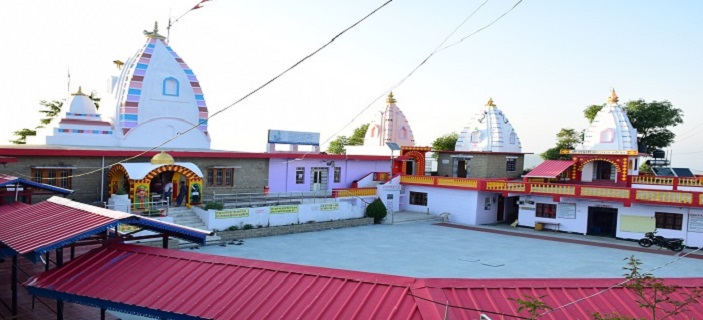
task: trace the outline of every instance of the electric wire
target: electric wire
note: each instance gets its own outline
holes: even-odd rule
[[[441,302],[411,294],[408,295],[418,299],[448,307],[449,308],[454,308],[463,310],[480,312],[484,313],[491,314],[520,319],[529,319],[531,318],[521,316],[508,314],[495,311],[491,311],[462,306],[452,305],[447,302]]]
[[[352,124],[364,113],[380,99],[385,96],[390,92],[400,86],[431,58],[437,53],[455,45],[472,36],[488,28],[510,12],[522,2],[522,0],[518,0],[512,7],[488,24],[480,28],[456,42],[448,46],[442,47],[456,32],[488,2],[487,0],[480,5],[455,28],[435,49],[405,76],[393,85],[384,91],[358,112],[351,120],[321,143],[323,144],[327,143]],[[293,160],[300,160],[304,159],[306,155],[312,152],[307,152],[299,158]]]
[[[194,125],[182,132],[178,132],[177,134],[158,145],[127,158],[95,170],[80,174],[72,175],[64,177],[48,178],[42,177],[42,180],[57,180],[84,176],[96,173],[111,166],[135,159],[142,156],[147,153],[155,150],[161,147],[204,124],[209,120],[243,101],[275,81],[281,77],[331,44],[341,36],[392,2],[394,0],[388,0],[362,18],[343,30],[337,34],[330,40],[320,47],[298,61],[263,84],[229,105],[211,114],[206,119],[200,119],[198,123]],[[20,176],[29,177],[26,174]]]
[[[597,296],[602,294],[614,288],[622,286],[633,280],[631,279],[625,279],[625,280],[611,286],[595,293],[572,301],[559,306],[544,312],[539,315],[540,317],[575,304]],[[668,265],[675,263],[689,255],[697,252],[703,250],[703,247],[701,247],[685,254],[681,255],[677,258],[667,262],[648,271],[646,273],[650,274],[655,271],[660,269]]]

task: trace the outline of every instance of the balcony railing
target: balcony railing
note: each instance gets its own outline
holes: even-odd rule
[[[355,197],[372,196],[376,196],[377,192],[377,188],[351,188],[347,189],[332,189],[332,197],[336,198]]]
[[[527,182],[520,182],[485,179],[457,178],[424,176],[401,176],[401,183],[412,185],[431,185],[451,188],[456,187],[472,188],[477,190],[506,193],[532,194],[579,197],[623,202],[627,204],[639,202],[650,203],[660,203],[664,205],[670,205],[675,204],[689,206],[703,206],[703,191],[689,191],[677,190],[676,186],[703,187],[703,178],[653,177],[632,177],[632,184],[669,185],[675,186],[671,190],[660,190],[599,185],[559,183]]]
[[[593,197],[609,198],[626,199],[630,199],[630,190],[622,188],[595,187],[590,187],[580,186],[580,196]]]

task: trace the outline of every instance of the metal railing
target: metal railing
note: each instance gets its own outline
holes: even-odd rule
[[[310,203],[317,203],[332,202],[336,201],[332,196],[332,191],[315,191],[311,192],[272,193],[248,193],[226,194],[220,194],[216,193],[210,194],[206,194],[204,198],[204,203],[211,202],[215,202],[222,203],[225,208],[250,207],[271,206]]]

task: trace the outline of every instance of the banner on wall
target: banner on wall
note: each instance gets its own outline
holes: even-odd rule
[[[335,211],[339,210],[339,204],[335,202],[336,203],[331,203],[321,204],[320,206],[320,210],[323,211]]]
[[[190,196],[190,203],[196,204],[201,203],[202,189],[202,183],[200,182],[193,182],[191,184],[189,192]]]
[[[140,227],[126,224],[120,224],[118,228],[119,232],[126,233],[128,233],[140,230],[141,229]]]
[[[641,233],[650,232],[654,231],[656,227],[656,220],[652,217],[640,216],[622,215],[620,218],[620,231]]]
[[[294,213],[298,213],[299,207],[298,205],[288,205],[284,206],[274,206],[270,207],[270,213],[273,214],[279,214]]]
[[[215,211],[215,218],[217,219],[221,219],[238,218],[249,217],[249,209],[245,208],[241,208],[239,209],[231,209],[225,210]]]
[[[574,203],[560,203],[557,206],[556,218],[569,219],[575,219],[576,217],[576,204]]]
[[[688,231],[690,232],[703,233],[703,214],[689,214],[688,217]]]

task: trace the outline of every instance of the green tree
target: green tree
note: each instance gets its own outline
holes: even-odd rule
[[[13,135],[17,137],[17,139],[9,141],[13,144],[26,144],[26,140],[27,136],[32,136],[36,135],[36,130],[33,130],[25,128],[13,132]]]
[[[432,143],[432,147],[433,151],[454,151],[458,138],[458,133],[452,132],[453,133],[446,134],[442,136],[435,139]]]
[[[39,104],[45,108],[38,111],[45,116],[40,120],[41,124],[36,128],[40,128],[44,126],[49,124],[52,120],[54,118],[60,113],[63,105],[63,101],[56,100],[52,101],[41,100]]]
[[[638,131],[638,142],[647,146],[647,152],[651,154],[654,150],[666,147],[674,142],[675,134],[668,129],[668,127],[673,127],[683,123],[683,110],[674,107],[669,101],[655,101],[649,102],[639,99],[640,100],[629,101],[624,107],[633,126]]]
[[[387,213],[387,209],[380,198],[376,198],[367,206],[366,211],[366,216],[369,217],[374,218],[374,224],[378,224],[386,217]]]
[[[697,301],[703,297],[703,290],[699,288],[693,290],[689,293],[678,291],[679,287],[672,285],[668,285],[661,279],[657,278],[651,273],[643,272],[640,267],[641,261],[632,256],[627,259],[627,266],[622,268],[628,272],[624,275],[628,282],[622,285],[632,292],[638,305],[649,313],[649,319],[665,319],[685,312],[690,305],[696,305],[701,302]],[[606,320],[637,319],[629,316],[625,316],[615,313],[603,315],[596,312],[593,317],[598,320]],[[677,299],[673,294],[678,292],[677,296],[683,296],[683,299]]]
[[[568,160],[572,157],[567,154],[560,154],[561,149],[565,149],[570,150],[575,149],[575,147],[583,142],[583,132],[579,132],[574,129],[568,128],[562,128],[557,134],[557,143],[555,147],[551,148],[540,154],[540,157],[546,160]]]
[[[335,140],[331,141],[327,149],[327,153],[334,154],[345,154],[346,152],[345,147],[349,145],[363,145],[365,136],[369,126],[369,124],[364,124],[355,129],[351,137],[349,137],[342,135],[338,136]]]
[[[35,128],[42,128],[50,123],[61,111],[65,100],[55,100],[51,101],[41,100],[39,103],[44,109],[38,111],[44,116],[40,120],[40,125]],[[26,144],[26,140],[27,136],[32,136],[36,135],[36,130],[25,128],[13,132],[13,135],[18,138],[14,140],[10,140],[11,143],[16,144]],[[97,91],[92,91],[88,96],[94,103],[97,109],[99,109],[99,104],[101,100],[97,95]]]
[[[595,118],[595,117],[600,110],[606,105],[604,104],[600,105],[592,105],[584,109],[584,115],[589,122],[589,124],[591,124]]]

